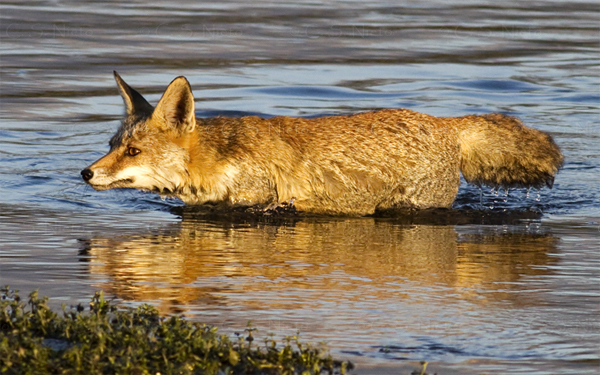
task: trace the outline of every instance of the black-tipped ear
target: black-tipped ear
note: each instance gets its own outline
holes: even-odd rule
[[[189,82],[185,77],[181,76],[173,80],[168,87],[157,105],[152,115],[152,118],[164,123],[169,126],[173,126],[183,132],[189,132],[193,130],[196,124],[195,115],[195,106],[194,99]]]
[[[150,115],[154,109],[145,99],[142,95],[128,85],[119,75],[115,70],[114,75],[120,93],[124,101],[126,107],[126,111],[128,115]]]

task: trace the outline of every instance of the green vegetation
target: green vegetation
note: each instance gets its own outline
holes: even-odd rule
[[[244,334],[232,339],[225,335],[218,335],[216,328],[189,321],[179,317],[160,317],[156,309],[149,305],[143,305],[135,309],[121,309],[104,300],[102,292],[96,293],[87,309],[80,305],[71,309],[63,308],[62,317],[47,306],[47,297],[39,298],[36,291],[31,293],[27,302],[22,301],[18,294],[7,287],[1,291],[0,312],[0,373],[19,374],[255,374],[300,374],[343,373],[353,368],[352,363],[336,361],[320,349],[301,343],[297,337],[290,337],[280,344],[269,338],[264,340],[264,345],[255,344],[253,334],[256,329],[248,328]]]

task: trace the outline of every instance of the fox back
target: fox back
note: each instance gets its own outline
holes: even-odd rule
[[[155,108],[115,73],[115,77],[126,107],[126,115],[120,128],[111,140],[109,153],[82,171],[82,178],[97,190],[116,188],[134,188],[178,197],[188,204],[216,203],[246,206],[269,206],[293,202],[297,209],[319,213],[365,215],[381,210],[408,208],[451,207],[460,183],[460,170],[468,182],[503,187],[551,185],[563,160],[559,149],[548,134],[523,126],[518,119],[498,114],[452,118],[439,118],[403,109],[391,109],[345,116],[332,116],[310,119],[287,117],[262,118],[253,116],[238,118],[219,117],[204,119],[195,117],[194,98],[188,81],[183,77],[176,78],[169,86]]]

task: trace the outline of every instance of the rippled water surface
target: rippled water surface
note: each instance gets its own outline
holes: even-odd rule
[[[57,306],[87,301],[96,289],[128,305],[150,302],[166,314],[179,314],[216,325],[226,334],[242,331],[249,320],[263,333],[283,337],[300,331],[305,340],[326,343],[334,355],[358,363],[357,373],[409,373],[422,360],[430,361],[431,373],[597,374],[600,366],[600,196],[600,68],[600,7],[597,2],[507,1],[360,2],[356,1],[239,3],[165,2],[69,2],[56,0],[29,2],[4,1],[0,7],[0,281],[26,293],[38,287]],[[308,116],[402,107],[440,116],[501,112],[518,116],[529,125],[552,134],[567,158],[552,190],[483,191],[463,183],[453,209],[393,217],[361,218],[292,216],[276,218],[238,214],[212,214],[138,191],[93,191],[80,180],[79,170],[108,151],[107,143],[124,111],[111,74],[115,70],[154,103],[174,76],[186,75],[193,87],[199,116],[258,114]]]

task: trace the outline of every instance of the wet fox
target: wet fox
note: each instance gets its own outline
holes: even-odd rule
[[[109,142],[110,152],[80,172],[83,179],[95,189],[134,188],[180,198],[186,204],[218,203],[234,206],[257,206],[271,207],[292,202],[298,210],[329,214],[365,215],[389,209],[451,207],[460,185],[460,171],[468,183],[498,187],[552,187],[555,175],[563,163],[563,155],[549,134],[524,126],[517,118],[495,113],[460,117],[435,117],[405,109],[389,109],[348,115],[330,116],[308,119],[283,116],[270,118],[251,116],[236,118],[196,118],[194,97],[189,83],[184,76],[172,80],[155,108],[114,71],[115,78],[126,108],[126,114],[119,129]]]

